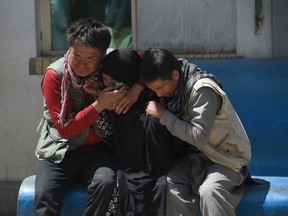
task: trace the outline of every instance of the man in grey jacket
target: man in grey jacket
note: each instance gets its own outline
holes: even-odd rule
[[[168,173],[167,204],[167,215],[196,215],[200,206],[201,213],[205,216],[210,215],[227,215],[231,216],[235,215],[235,210],[243,195],[243,184],[248,174],[247,166],[251,157],[251,148],[249,139],[239,118],[222,87],[221,83],[212,75],[183,59],[177,60],[168,50],[158,49],[150,49],[145,51],[140,70],[140,74],[143,80],[149,88],[156,92],[158,96],[163,98],[162,103],[151,101],[147,104],[146,114],[160,120],[161,124],[166,126],[168,130],[182,142],[187,144],[187,155],[176,161]]]

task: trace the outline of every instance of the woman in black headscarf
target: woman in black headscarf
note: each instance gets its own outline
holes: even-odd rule
[[[170,165],[171,159],[172,146],[172,139],[174,139],[165,127],[164,127],[155,119],[146,116],[144,110],[146,102],[160,99],[146,87],[141,94],[137,102],[124,114],[117,115],[114,111],[109,112],[112,122],[113,135],[109,137],[109,144],[114,149],[115,157],[115,161],[118,171],[117,171],[119,186],[119,192],[118,203],[119,215],[132,216],[142,215],[153,216],[165,215],[166,185],[166,172]],[[138,72],[141,59],[138,53],[133,50],[114,50],[106,56],[102,63],[100,71],[102,75],[102,80],[105,87],[114,86],[120,82],[129,88],[140,78]]]

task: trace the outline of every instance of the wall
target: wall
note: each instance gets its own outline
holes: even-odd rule
[[[273,27],[272,36],[272,49],[273,57],[283,57],[288,56],[288,45],[287,41],[288,35],[288,12],[287,14],[288,8],[288,1],[286,0],[275,0],[273,1],[272,2],[272,15],[273,13],[272,22]]]
[[[263,0],[263,11],[264,21],[259,32],[255,33],[255,0],[204,0],[200,1],[196,0],[184,0],[167,2],[167,0],[147,1],[137,1],[136,3],[135,11],[137,19],[137,27],[134,31],[134,47],[141,50],[147,49],[150,47],[160,47],[168,49],[173,52],[181,54],[198,53],[235,53],[249,58],[254,57],[260,58],[272,56],[271,6],[271,0]]]
[[[258,33],[255,33],[255,20],[254,16],[255,12],[255,1],[247,0],[237,1],[237,41],[236,45],[237,49],[237,53],[243,54],[248,58],[268,58],[272,57],[272,36],[271,15],[271,0],[263,0],[263,24],[260,29]]]
[[[36,129],[42,113],[42,99],[40,89],[41,76],[30,76],[28,69],[28,58],[36,56],[35,21],[34,13],[35,15],[34,0],[16,0],[10,1],[4,0],[0,0],[0,66],[1,70],[0,75],[0,141],[0,215],[11,216],[16,213],[18,191],[21,181],[27,176],[35,173],[36,166],[37,162],[33,153],[37,142],[38,136]]]
[[[0,150],[0,181],[14,181],[21,180],[27,176],[35,172],[36,160],[33,154],[38,137],[36,133],[36,129],[41,116],[41,105],[42,101],[40,89],[40,76],[29,76],[28,65],[29,57],[36,57],[35,30],[35,15],[34,0],[15,0],[11,1],[1,0],[0,15],[0,66],[1,70],[0,75],[0,96],[1,100],[0,107],[0,135],[1,139]]]
[[[141,50],[151,47],[160,47],[168,49],[175,53],[210,53],[235,52],[236,48],[236,1],[226,0],[201,0],[190,0],[170,1],[168,4],[167,0],[159,0],[155,1],[137,1],[137,32],[136,44],[137,48]]]

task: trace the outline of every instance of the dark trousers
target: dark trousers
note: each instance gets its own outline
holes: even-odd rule
[[[108,148],[103,144],[98,145],[82,147],[78,149],[70,151],[67,151],[65,157],[61,163],[55,163],[44,160],[40,162],[36,174],[34,212],[36,216],[55,216],[59,216],[61,211],[63,197],[67,191],[76,182],[80,182],[87,186],[88,192],[88,200],[85,211],[82,215],[91,216],[100,216],[104,215],[111,199],[116,177],[114,170],[112,155]]]

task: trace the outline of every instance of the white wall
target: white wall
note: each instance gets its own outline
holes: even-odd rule
[[[41,106],[40,77],[29,75],[28,66],[29,57],[36,57],[35,30],[35,17],[34,0],[0,0],[0,66],[1,70],[0,75],[0,160],[0,180],[21,180],[27,176],[35,172],[36,160],[33,153],[37,142],[38,136],[36,132],[37,125],[40,119],[42,110]]]
[[[137,0],[137,48],[141,50],[151,47],[158,47],[165,48],[175,53],[207,53],[236,52],[236,1],[226,0],[180,0],[176,1],[170,0],[169,1],[165,0],[147,1]]]
[[[255,8],[255,1],[247,0],[240,0],[242,1],[237,0],[237,46],[236,44],[237,49],[237,53],[243,54],[248,58],[267,58],[272,57],[272,38],[271,15],[271,0],[263,0],[263,24],[258,34],[255,34],[255,24],[254,20]]]
[[[199,53],[225,53],[233,52],[246,57],[254,57],[258,58],[263,57],[271,57],[272,53],[271,6],[271,0],[263,0],[263,6],[264,22],[259,34],[255,34],[255,0],[181,0],[177,1],[169,0],[157,0],[153,1],[137,0],[136,8],[137,24],[137,29],[133,32],[136,39],[133,44],[135,48],[142,50],[148,49],[150,47],[160,47],[168,49],[173,52],[182,54]]]

